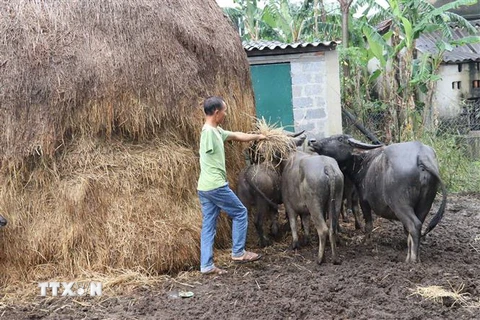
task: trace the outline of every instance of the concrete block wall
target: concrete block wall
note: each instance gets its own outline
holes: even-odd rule
[[[308,58],[291,62],[292,94],[293,113],[294,117],[296,131],[304,130],[313,134],[323,136],[327,134],[326,129],[328,129],[327,123],[328,117],[325,96],[325,55]]]

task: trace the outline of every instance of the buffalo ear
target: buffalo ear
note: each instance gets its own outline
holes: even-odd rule
[[[384,146],[383,145],[383,144],[378,145],[374,145],[361,142],[352,138],[349,138],[348,141],[349,144],[354,147],[362,149],[368,149],[366,150],[373,149]]]

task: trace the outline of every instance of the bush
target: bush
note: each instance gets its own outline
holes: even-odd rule
[[[462,136],[454,135],[443,135],[439,136],[433,135],[423,137],[421,141],[433,147],[436,151],[440,169],[440,174],[449,192],[478,192],[480,189],[480,161],[474,161],[468,156],[466,142]]]

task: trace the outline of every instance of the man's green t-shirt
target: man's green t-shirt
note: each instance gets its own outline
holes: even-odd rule
[[[230,134],[231,132],[218,127],[213,127],[207,124],[205,124],[202,129],[200,141],[200,168],[201,170],[197,189],[200,191],[209,191],[226,185],[227,181],[225,159],[224,142]]]

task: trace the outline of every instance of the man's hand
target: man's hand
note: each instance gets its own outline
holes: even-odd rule
[[[257,134],[257,136],[258,136],[256,140],[258,141],[259,140],[266,140],[267,138],[265,135],[261,134]]]

